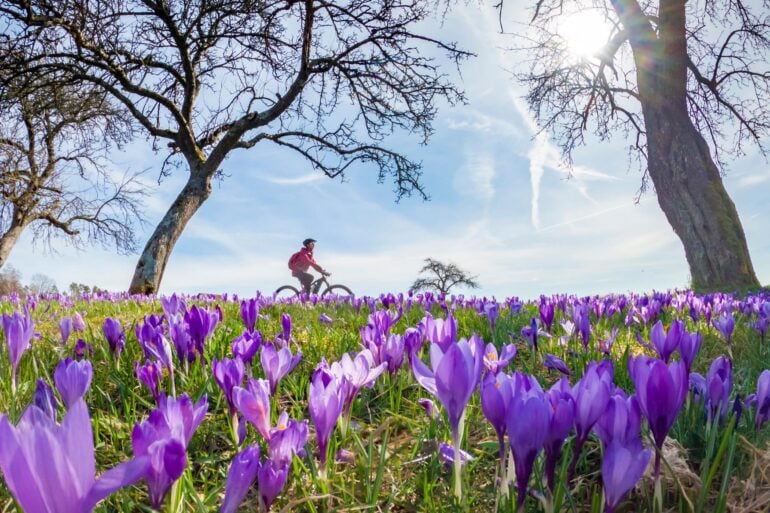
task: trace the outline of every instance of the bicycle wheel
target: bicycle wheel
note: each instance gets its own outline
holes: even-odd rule
[[[322,292],[321,296],[323,297],[331,294],[339,297],[343,297],[348,296],[353,297],[354,295],[352,291],[347,287],[343,285],[335,284],[336,285],[331,285]]]
[[[274,293],[274,298],[277,300],[284,299],[288,299],[296,296],[300,294],[300,290],[290,285],[285,285],[278,288]]]

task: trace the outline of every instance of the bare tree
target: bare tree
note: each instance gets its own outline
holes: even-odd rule
[[[234,0],[201,0],[194,2],[168,2],[160,0],[107,0],[100,2],[49,0],[5,0],[0,6],[0,18],[15,28],[14,44],[39,52],[42,42],[56,47],[43,62],[33,58],[27,62],[39,72],[53,69],[102,88],[131,113],[156,144],[165,142],[170,154],[161,171],[161,177],[170,171],[169,162],[181,163],[188,171],[188,181],[158,225],[138,261],[130,292],[156,292],[171,252],[187,223],[212,192],[212,178],[221,177],[223,160],[233,151],[271,143],[300,154],[316,169],[330,177],[339,177],[359,162],[375,166],[379,181],[392,177],[397,198],[414,193],[425,196],[420,180],[420,165],[384,145],[385,138],[398,128],[418,135],[424,141],[431,135],[437,100],[462,101],[464,96],[438,69],[431,53],[440,50],[456,61],[469,55],[451,45],[413,31],[416,24],[430,15],[434,3],[421,0],[272,1]]]
[[[8,265],[0,269],[0,296],[8,296],[12,292],[23,293],[24,289],[23,285],[21,283],[21,273],[11,265]]]
[[[424,290],[434,290],[442,294],[447,294],[454,286],[462,286],[470,288],[478,288],[477,277],[459,268],[456,264],[452,263],[446,264],[431,258],[425,258],[425,264],[420,271],[420,274],[428,273],[428,277],[418,277],[412,285],[410,289],[415,291]]]
[[[529,69],[518,76],[529,88],[527,100],[542,126],[555,136],[569,162],[574,149],[584,144],[586,134],[592,132],[604,140],[622,134],[630,139],[632,152],[645,170],[640,193],[644,192],[648,178],[652,180],[660,207],[682,242],[695,288],[707,290],[758,286],[739,216],[721,181],[720,168],[729,157],[742,153],[746,142],[754,143],[765,153],[764,139],[770,127],[770,38],[767,2],[748,3],[741,0],[710,1],[664,0],[605,0],[565,2],[561,0],[539,0],[534,4],[533,31],[525,50],[529,57]],[[604,48],[592,58],[570,59],[556,28],[562,18],[589,8],[602,14],[613,31]]]
[[[57,293],[59,291],[55,281],[50,277],[44,274],[36,274],[31,277],[30,283],[26,286],[27,293],[37,295]]]
[[[24,230],[30,228],[35,240],[49,247],[53,238],[62,237],[76,248],[91,243],[114,247],[120,252],[135,251],[134,226],[142,220],[139,202],[144,193],[134,177],[126,177],[121,181],[112,180],[104,154],[125,130],[117,114],[105,100],[105,95],[91,87],[75,86],[49,77],[45,82],[31,80],[29,76],[4,81],[0,94],[0,267],[7,262],[8,256]]]

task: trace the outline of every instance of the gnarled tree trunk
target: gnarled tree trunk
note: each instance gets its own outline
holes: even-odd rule
[[[211,193],[211,173],[206,172],[205,167],[201,166],[192,170],[188,181],[158,225],[147,243],[137,264],[129,290],[133,294],[149,294],[157,292],[167,264],[174,246],[189,221]]]
[[[5,265],[11,252],[21,235],[26,225],[26,223],[17,220],[17,216],[14,215],[13,220],[7,231],[4,232],[0,237],[0,267]]]
[[[655,36],[637,4],[628,0],[615,0],[614,4],[626,27],[630,30],[647,141],[649,175],[653,182],[660,207],[683,244],[690,269],[693,288],[704,291],[738,289],[759,286],[751,261],[744,233],[737,211],[724,186],[708,145],[691,120],[687,108],[687,50],[685,20],[685,0],[660,0],[659,35]]]
[[[697,290],[728,290],[759,286],[750,258],[744,233],[737,211],[725,188],[706,142],[693,125],[686,112],[677,112],[670,109],[648,108],[644,111],[648,137],[648,156],[649,174],[655,186],[658,201],[670,224],[683,243],[691,274],[693,287]]]

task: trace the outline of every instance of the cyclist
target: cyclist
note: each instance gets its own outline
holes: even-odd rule
[[[303,290],[306,294],[310,294],[310,288],[314,278],[313,275],[307,272],[310,266],[314,269],[325,276],[331,275],[315,262],[313,256],[313,252],[316,240],[311,238],[303,240],[303,247],[291,256],[288,263],[288,267],[292,272],[292,276],[296,277],[301,282]]]

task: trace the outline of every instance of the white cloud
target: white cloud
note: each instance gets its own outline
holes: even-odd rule
[[[304,185],[322,180],[326,177],[319,172],[293,177],[285,177],[268,176],[262,177],[264,180],[273,184],[290,186],[297,185]]]
[[[493,197],[495,192],[493,182],[496,174],[494,159],[492,155],[486,152],[472,151],[467,151],[465,155],[465,163],[455,172],[454,181],[455,187],[459,193],[475,197],[481,199],[489,199]]]

